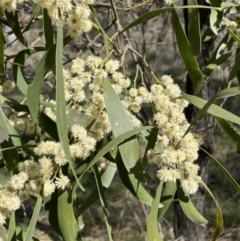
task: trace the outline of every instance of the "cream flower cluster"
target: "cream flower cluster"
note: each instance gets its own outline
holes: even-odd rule
[[[6,219],[10,214],[12,212],[20,208],[22,202],[28,199],[30,195],[37,196],[42,189],[45,197],[50,195],[54,192],[55,188],[61,189],[65,189],[66,186],[70,181],[67,176],[60,175],[60,177],[56,177],[57,165],[49,157],[43,156],[37,162],[32,160],[27,160],[18,164],[18,169],[19,173],[12,176],[9,181],[0,187],[0,225],[4,224]]]
[[[165,0],[166,5],[170,5],[174,4],[178,2],[178,0]]]
[[[160,167],[157,176],[165,182],[170,181],[174,182],[181,177],[181,171],[185,177],[181,184],[185,192],[189,194],[193,194],[197,192],[198,188],[198,184],[197,180],[199,180],[198,174],[199,166],[193,163],[198,157],[198,152],[199,146],[202,142],[202,138],[198,135],[190,132],[184,136],[185,133],[189,126],[187,121],[183,112],[184,108],[188,105],[187,101],[182,99],[178,99],[181,93],[179,86],[173,83],[173,79],[169,76],[163,76],[161,79],[160,84],[156,84],[152,85],[151,90],[154,105],[156,111],[154,115],[154,119],[159,129],[159,133],[157,139],[156,146],[159,149],[149,150],[147,154],[149,162],[154,163]]]
[[[47,9],[48,13],[52,20],[54,24],[57,24],[59,19],[58,14],[58,10],[60,10],[63,21],[63,24],[68,26],[68,31],[70,36],[74,38],[75,37],[77,37],[83,33],[89,32],[90,31],[92,27],[92,23],[89,19],[91,12],[88,5],[94,4],[94,0],[47,0],[49,1],[43,0],[37,0],[36,3],[41,7]]]
[[[107,78],[111,80],[113,89],[115,90],[118,95],[124,95],[131,83],[131,81],[127,78],[119,71],[118,71],[120,64],[118,60],[112,60],[112,59],[105,61],[99,57],[95,56],[88,56],[86,60],[78,58],[74,59],[70,70],[64,70],[65,88],[65,99],[69,104],[70,102],[73,109],[78,111],[79,115],[84,115],[88,119],[95,122],[89,131],[92,137],[97,141],[102,140],[103,136],[111,131],[110,123],[105,108],[104,95],[102,87],[102,81]],[[129,111],[129,116],[134,126],[139,126],[140,122]]]
[[[143,86],[138,89],[136,88],[132,88],[128,91],[128,95],[124,98],[123,103],[123,104],[128,110],[133,112],[134,113],[138,113],[141,109],[141,105],[144,103],[151,103],[152,101],[152,94]]]
[[[91,12],[88,5],[94,4],[94,0],[36,0],[35,2],[42,8],[47,9],[48,13],[54,24],[58,24],[59,15],[58,10],[60,10],[64,25],[68,26],[68,31],[70,36],[74,38],[79,36],[83,33],[89,32],[92,28],[92,23],[89,19]],[[0,0],[0,10],[11,12],[15,11],[17,8],[17,4],[22,3],[24,0]]]
[[[0,3],[0,9],[1,7],[3,11],[11,12],[16,10],[17,6],[17,4],[21,3],[24,1],[22,0],[1,0]]]
[[[12,92],[15,87],[15,83],[14,82],[10,80],[6,80],[0,87],[0,94],[8,94]]]

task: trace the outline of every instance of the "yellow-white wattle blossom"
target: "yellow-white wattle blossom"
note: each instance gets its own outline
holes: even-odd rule
[[[37,4],[42,8],[48,9],[47,10],[49,15],[53,22],[53,23],[57,25],[59,17],[58,14],[58,10],[60,10],[62,19],[64,25],[68,26],[68,31],[69,35],[73,38],[80,36],[83,33],[89,32],[92,28],[92,23],[89,19],[91,12],[88,5],[92,4],[95,2],[91,0],[72,1],[70,0],[37,0],[36,3]]]
[[[12,91],[15,87],[15,83],[13,81],[9,80],[5,81],[2,85],[2,92],[6,94],[11,93],[9,92],[13,92]]]
[[[17,6],[17,4],[21,3],[24,1],[22,0],[1,0],[0,3],[0,9],[1,7],[3,11],[12,12],[16,10]]]
[[[171,77],[166,75],[161,78],[160,84],[151,85],[152,100],[154,104],[156,112],[154,115],[154,119],[156,124],[159,129],[157,140],[155,145],[159,146],[163,150],[159,152],[152,150],[148,151],[147,157],[150,162],[158,165],[160,169],[157,174],[158,178],[164,182],[171,181],[175,181],[181,177],[180,173],[183,172],[184,179],[182,181],[182,187],[185,192],[189,194],[193,194],[197,192],[198,188],[198,174],[199,166],[193,163],[198,157],[198,151],[199,147],[202,143],[202,138],[198,135],[190,132],[184,136],[185,133],[189,126],[187,121],[183,112],[184,108],[187,106],[188,102],[182,99],[177,99],[181,94],[180,88],[176,85]],[[134,91],[131,95],[135,95]]]

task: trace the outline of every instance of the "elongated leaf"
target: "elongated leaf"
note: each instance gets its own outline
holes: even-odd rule
[[[223,15],[223,12],[221,11],[216,11],[216,9],[211,9],[210,20],[210,26],[213,32],[217,35],[219,30],[220,30],[220,23],[222,19]],[[222,2],[221,0],[210,0],[211,6],[214,7],[220,7]]]
[[[155,198],[154,199],[152,203],[150,212],[148,217],[147,224],[147,234],[148,240],[157,241],[161,241],[162,239],[158,230],[158,214],[159,204],[161,196],[163,184],[163,181],[161,181],[157,189]]]
[[[211,11],[210,18],[210,26],[212,31],[213,31],[215,35],[218,35],[219,27],[217,26],[218,24],[218,12],[216,10],[212,9]]]
[[[8,139],[9,137],[8,132],[9,134],[7,124],[5,119],[5,115],[2,110],[2,108],[0,105],[0,144],[4,141]]]
[[[207,65],[211,64],[211,63],[217,59],[222,55],[224,50],[226,49],[226,45],[227,45],[226,43],[228,42],[229,34],[227,33],[221,40],[220,42],[215,49],[208,62]],[[210,38],[213,38],[214,36],[214,34],[211,35],[210,33]],[[209,31],[205,31],[207,32],[211,31],[211,34],[212,32],[210,28]]]
[[[162,13],[163,13],[172,9],[173,8],[169,7],[167,8],[163,8],[151,11],[144,14],[135,20],[123,29],[121,32],[122,33],[130,29],[131,28],[143,23],[161,14]]]
[[[54,65],[54,57],[56,49],[56,46],[52,46],[45,54],[42,58],[38,63],[36,67],[36,72],[33,81],[28,87],[27,94],[27,98],[28,104],[32,118],[33,118],[34,122],[38,123],[38,117],[40,105],[40,97],[41,91],[45,76],[50,67]]]
[[[239,6],[239,5],[232,2],[222,2],[221,5],[221,7],[227,8],[231,7],[235,7]]]
[[[102,34],[103,34],[104,40],[104,44],[106,51],[107,57],[109,57],[110,50],[109,43],[110,41],[108,40],[110,40],[106,33],[102,27],[103,26],[99,23],[96,12],[95,11],[95,10],[91,4],[90,6],[89,6],[92,13],[94,17],[94,19],[98,25],[99,29],[100,29]]]
[[[237,76],[238,72],[240,69],[240,53],[238,53],[238,55],[236,57],[233,65],[229,75],[228,81],[232,80],[233,78]]]
[[[187,133],[189,129],[190,131],[191,126],[195,124],[197,120],[199,120],[203,118],[206,114],[211,105],[213,104],[215,100],[216,100],[233,96],[239,95],[240,93],[240,87],[233,87],[231,88],[225,89],[220,91],[207,102],[203,107],[197,114],[193,120],[192,120],[191,124],[186,132]]]
[[[8,21],[10,26],[11,26],[13,32],[16,36],[16,39],[11,43],[9,44],[11,44],[17,39],[26,47],[28,47],[28,43],[27,42],[22,34],[19,24],[18,17],[18,13],[17,11],[13,12],[11,12],[5,11],[5,15]]]
[[[26,236],[26,232],[19,227],[16,227],[16,234],[17,240],[22,241],[23,241],[25,236]],[[30,238],[30,241],[40,241],[40,240],[34,237],[33,236],[31,240]]]
[[[240,39],[234,32],[229,29],[228,28],[228,32],[232,37],[232,38],[238,42],[239,45],[240,43]]]
[[[5,44],[6,42],[3,30],[2,25],[0,25],[0,73],[5,73],[4,55]]]
[[[188,37],[190,45],[193,55],[196,55],[200,53],[201,51],[201,40],[200,25],[199,14],[199,10],[196,8],[189,8],[188,11]],[[196,1],[197,0],[188,0],[188,5],[198,5]]]
[[[97,188],[100,200],[101,206],[102,206],[105,220],[108,233],[108,237],[110,241],[113,241],[113,237],[112,228],[110,222],[110,214],[108,210],[106,200],[104,194],[104,190],[101,181],[100,175],[96,165],[94,165],[93,168],[95,178],[97,186]]]
[[[59,141],[59,139],[57,129],[56,123],[49,117],[46,114],[42,113],[40,115],[40,125],[43,130],[47,132],[48,135],[52,137],[55,141]]]
[[[12,212],[10,216],[10,218],[8,228],[8,241],[15,241],[16,239],[16,225],[15,216],[15,212]]]
[[[104,191],[109,187],[112,181],[116,171],[116,164],[112,163],[108,165],[107,169],[106,169],[101,177],[101,181],[103,190]],[[86,210],[97,200],[99,199],[99,196],[97,188],[96,187],[93,191],[83,204],[80,205],[79,210],[78,208],[75,214],[77,218],[78,217]]]
[[[56,111],[57,121],[56,119],[58,133],[61,144],[67,159],[72,172],[79,186],[83,191],[84,189],[80,183],[75,172],[71,157],[70,155],[69,144],[67,128],[66,109],[65,97],[64,88],[63,67],[62,61],[63,55],[63,30],[61,17],[59,15],[58,26],[57,38],[56,53],[56,106]]]
[[[240,186],[236,181],[231,175],[219,161],[209,153],[205,150],[201,148],[217,165],[220,169],[226,176],[235,188],[240,195]]]
[[[23,73],[23,67],[27,58],[27,57],[36,52],[43,51],[45,51],[45,49],[41,47],[36,47],[36,48],[29,50],[31,49],[26,49],[19,52],[17,54],[14,60],[15,65],[13,65],[13,76],[17,86],[24,95],[26,95],[28,86],[27,82]]]
[[[15,129],[11,124],[9,120],[6,117],[5,119],[7,124],[9,136],[11,137],[11,141],[12,145],[17,146],[21,146],[22,144],[21,139],[18,133]]]
[[[195,92],[194,90],[195,95],[198,94],[201,88],[202,82],[202,74],[199,68],[199,67],[198,63],[196,59],[193,55],[188,41],[178,16],[175,10],[172,10],[172,14],[173,24],[175,31],[178,47],[183,60],[187,69],[192,82],[194,87]]]
[[[221,209],[217,201],[212,193],[205,183],[204,183],[202,179],[199,180],[199,181],[205,188],[213,199],[216,205],[216,223],[214,232],[212,237],[212,241],[216,241],[220,234],[222,233],[223,229],[223,219]]]
[[[46,44],[45,42],[46,50],[48,50],[52,45],[53,47],[54,41],[54,37],[52,23],[51,19],[48,14],[47,9],[43,9],[43,23],[45,40]]]
[[[232,122],[240,125],[240,118],[237,116],[233,114],[214,104],[213,104],[207,109],[207,113],[211,114],[214,116],[219,117]],[[183,98],[190,102],[190,103],[194,105],[200,109],[204,107],[204,106],[207,102],[207,101],[201,98],[195,96],[189,95],[184,94],[182,97]]]
[[[207,65],[203,72],[204,75],[209,76],[211,74],[213,70],[217,68],[228,60],[231,56],[233,52],[231,51],[228,52],[223,54],[219,57],[220,58],[215,59]]]
[[[45,202],[45,209],[47,213],[49,222],[51,226],[57,234],[61,236],[62,238],[62,235],[59,224],[58,213],[58,190],[51,195],[51,197],[48,197],[46,201]]]
[[[163,216],[170,206],[174,198],[174,196],[176,192],[177,187],[176,186],[176,182],[167,182],[165,187],[163,189],[160,202],[163,206],[158,212],[158,218],[164,217]]]
[[[7,26],[11,27],[13,32],[16,36],[16,38],[10,43],[7,45],[13,45],[11,44],[18,40],[26,47],[29,47],[28,44],[23,35],[25,32],[29,30],[32,23],[38,13],[40,9],[40,5],[36,4],[37,5],[31,5],[34,6],[33,9],[31,17],[29,19],[27,24],[25,28],[21,31],[19,24],[18,17],[18,13],[16,10],[14,13],[10,12],[11,13],[6,12],[6,16],[8,21],[7,24]]]
[[[121,158],[120,154],[118,152],[116,159],[116,161],[120,177],[123,183],[134,196],[138,198],[141,202],[146,204],[149,206],[151,206],[153,199],[152,197],[141,184],[134,176],[133,174],[129,174],[126,169]],[[159,204],[159,207],[163,206]]]
[[[170,10],[179,9],[190,8],[188,9],[197,8],[205,8],[212,9],[212,7],[209,7],[205,5],[197,5],[199,6],[194,5],[188,6],[182,6],[166,7],[159,9],[154,10],[146,13],[141,16],[125,27],[120,33],[120,34],[130,29],[131,28],[143,23],[155,17],[156,17],[162,13],[163,13]],[[217,8],[213,8],[216,10],[220,11],[223,9]]]
[[[185,215],[193,222],[200,225],[205,227],[205,226],[208,222],[197,210],[193,204],[189,196],[190,195],[185,194],[181,186],[181,184],[180,180],[177,180],[177,192],[179,200],[180,205]]]
[[[107,79],[106,78],[103,82],[103,88],[105,95],[105,102],[107,111],[113,132],[116,137],[134,128],[131,122],[128,114],[126,110],[122,104],[118,96]],[[128,167],[129,169],[134,166],[135,162],[132,166],[131,162]]]
[[[77,221],[75,218],[72,203],[72,198],[69,198],[69,194],[68,194],[67,190],[66,190],[59,194],[57,206],[58,214],[58,221],[60,230],[63,237],[64,241],[78,241],[82,240],[80,235],[78,232],[78,228]]]
[[[117,137],[122,134],[134,128],[130,120],[129,115],[109,81],[105,79],[102,84],[103,85],[105,104],[108,116],[114,136]],[[135,175],[136,178],[145,183],[152,183],[150,176],[146,172],[139,161],[140,154],[139,153],[139,146],[137,138],[133,138],[126,143],[121,144],[119,147],[120,153],[127,170]]]
[[[55,61],[56,48],[56,44],[54,44],[44,55],[40,61],[38,63],[36,67],[36,72],[33,81],[28,87],[27,95],[27,99],[31,115],[35,123],[39,122],[38,121],[39,107],[40,109],[39,103],[40,105],[40,96],[42,87],[46,73],[51,69],[55,72],[55,64],[54,59]],[[71,39],[69,36],[64,39],[64,45],[68,43]]]
[[[31,220],[25,236],[24,241],[31,241],[32,239],[37,222],[40,212],[42,203],[42,196],[39,194],[37,198],[37,200]]]
[[[153,128],[152,126],[147,126],[143,127],[140,127],[129,131],[121,135],[120,135],[109,142],[100,150],[89,164],[86,169],[83,173],[82,175],[88,171],[94,164],[108,152],[114,147],[118,145],[127,139],[135,135],[143,130],[147,130]]]
[[[236,143],[237,147],[237,153],[240,153],[240,136],[227,121],[221,118],[215,117],[215,118],[220,126],[221,126],[227,135]]]

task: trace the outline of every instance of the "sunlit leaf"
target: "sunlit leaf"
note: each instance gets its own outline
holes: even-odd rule
[[[218,22],[218,18],[216,17],[218,17],[218,13],[217,11],[213,9],[212,11],[211,9],[210,20],[210,26],[212,30],[215,34],[216,36],[218,33],[219,28],[217,26]]]
[[[164,217],[163,216],[170,206],[174,198],[174,196],[176,192],[177,187],[176,186],[176,182],[172,182],[171,180],[171,182],[167,182],[163,189],[160,202],[163,206],[163,207],[159,209],[158,214],[158,218]]]
[[[32,215],[30,223],[27,230],[26,235],[24,239],[24,241],[32,241],[32,237],[34,233],[38,219],[40,213],[42,202],[42,197],[40,193],[37,198],[37,201],[34,208],[33,215]]]
[[[15,216],[15,212],[12,212],[10,216],[10,218],[8,226],[8,237],[7,241],[15,241],[16,239],[16,225]]]
[[[185,215],[193,222],[202,226],[205,226],[208,222],[197,210],[193,204],[189,196],[190,195],[185,194],[181,186],[181,184],[180,180],[177,180],[177,192],[179,200],[180,205]]]
[[[40,61],[38,63],[36,67],[36,72],[34,76],[33,81],[28,87],[27,95],[27,99],[31,115],[34,121],[34,122],[38,123],[38,118],[40,106],[40,96],[45,76],[49,70],[51,70],[55,72],[55,64],[54,59],[55,61],[56,48],[56,44],[54,44],[44,55]],[[69,36],[65,38],[64,39],[64,45],[68,43],[71,39]]]
[[[240,125],[240,118],[237,116],[233,114],[214,104],[211,104],[209,108],[205,108],[207,109],[207,113],[211,114],[214,116],[219,117],[232,122]],[[207,101],[201,98],[195,96],[189,95],[184,94],[182,97],[183,98],[190,102],[190,103],[194,105],[200,109],[202,109],[205,105],[207,102]]]
[[[191,124],[186,132],[187,133],[189,129],[190,131],[191,126],[193,126],[196,122],[197,121],[201,119],[205,116],[208,111],[208,110],[210,107],[216,100],[229,97],[235,96],[240,94],[240,87],[233,87],[231,88],[225,89],[220,91],[211,98],[203,107],[196,115],[192,121]]]
[[[13,70],[13,75],[16,85],[24,95],[26,95],[28,86],[27,82],[23,73],[23,67],[26,60],[30,55],[36,52],[42,51],[46,50],[45,49],[41,47],[37,47],[33,49],[26,49],[19,52],[17,54],[14,60],[15,65],[14,63],[12,70]]]
[[[110,83],[106,78],[102,83],[103,87],[104,95],[106,109],[113,133],[115,137],[117,137],[122,134],[134,128],[130,120],[129,114],[127,112],[121,101]],[[136,178],[142,182],[147,183],[151,183],[152,181],[150,177],[146,172],[142,166],[139,159],[140,156],[139,151],[139,144],[137,138],[132,137],[127,143],[122,143],[119,147],[120,153],[127,170],[135,175]]]
[[[16,234],[17,240],[22,241],[23,241],[25,236],[26,236],[26,231],[21,229],[20,227],[16,227]],[[30,238],[30,241],[40,241],[40,240],[34,237],[33,236],[31,240]]]
[[[211,9],[210,20],[210,26],[213,32],[217,35],[219,30],[220,30],[220,23],[222,19],[223,15],[223,11],[216,11],[216,9]],[[209,0],[212,7],[220,7],[222,2],[221,0]]]
[[[221,7],[227,8],[230,7],[235,7],[240,6],[238,4],[231,2],[222,2],[221,5]]]
[[[78,241],[82,240],[80,235],[78,231],[78,228],[77,221],[74,215],[73,207],[72,202],[72,198],[69,198],[69,195],[67,190],[66,190],[59,194],[57,205],[58,215],[58,220],[59,228],[61,231],[62,236],[65,241]]]
[[[55,57],[56,63],[56,110],[57,114],[56,112],[57,121],[56,119],[58,133],[60,141],[67,159],[72,172],[79,186],[82,190],[84,190],[77,177],[74,168],[70,153],[67,127],[66,110],[65,96],[64,89],[63,66],[62,62],[63,54],[63,29],[61,17],[59,17],[58,24],[57,38],[56,53],[56,59]]]
[[[108,152],[114,147],[118,145],[132,136],[133,136],[142,131],[143,130],[147,130],[153,128],[152,126],[146,126],[144,127],[140,127],[129,131],[121,135],[120,135],[107,143],[96,155],[88,165],[86,169],[82,175],[88,171],[94,164]]]
[[[228,28],[228,32],[232,37],[232,38],[238,42],[239,45],[240,43],[240,39],[234,32],[229,29]]]
[[[155,198],[154,199],[152,203],[150,212],[148,216],[147,223],[147,236],[148,240],[155,241],[161,241],[162,239],[159,232],[158,227],[158,214],[159,204],[161,196],[162,191],[163,181],[161,181],[157,189]]]

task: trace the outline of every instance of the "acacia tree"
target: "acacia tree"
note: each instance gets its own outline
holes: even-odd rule
[[[153,2],[121,4],[112,0],[107,3],[96,3],[92,0],[61,0],[25,2],[30,8],[31,15],[26,21],[22,22],[17,6],[22,1],[4,0],[0,4],[1,11],[0,46],[0,70],[2,74],[0,139],[3,163],[2,167],[6,166],[9,176],[8,180],[1,186],[0,203],[0,224],[5,226],[9,231],[9,240],[33,240],[33,234],[43,202],[48,215],[49,222],[55,232],[65,240],[81,240],[79,229],[82,214],[96,201],[100,200],[106,224],[109,240],[114,238],[105,190],[110,187],[117,170],[125,187],[141,202],[150,207],[147,224],[147,240],[163,240],[158,230],[158,220],[162,218],[172,202],[176,193],[177,201],[187,218],[198,225],[205,226],[208,222],[198,211],[191,200],[191,196],[197,192],[200,185],[208,191],[216,203],[216,227],[211,240],[216,240],[223,230],[223,221],[220,208],[213,195],[199,175],[200,167],[197,163],[199,149],[216,163],[239,192],[239,185],[221,164],[209,153],[203,149],[203,137],[191,128],[208,113],[212,114],[222,128],[234,141],[239,142],[239,135],[232,127],[232,123],[240,124],[240,118],[233,114],[214,104],[215,100],[226,98],[240,94],[238,86],[225,89],[218,92],[208,101],[197,96],[202,89],[203,82],[210,76],[214,68],[227,61],[233,52],[236,52],[236,59],[230,72],[229,81],[238,75],[238,50],[234,49],[233,43],[239,44],[237,24],[226,20],[234,9],[238,9],[238,4],[211,1],[211,6],[199,5],[194,1],[189,1],[186,6],[180,6],[172,1],[165,1],[168,6],[152,10]],[[157,76],[145,58],[131,42],[129,36],[134,37],[134,27],[146,24],[156,17],[167,11],[171,16],[178,47],[194,90],[192,94],[185,94],[169,75]],[[27,230],[22,229],[15,224],[15,212],[30,198],[37,201]],[[221,42],[212,52],[207,64],[200,67],[196,56],[203,51],[201,47],[202,41],[210,40],[214,41],[223,38]],[[208,8],[211,12],[210,23],[202,38],[200,33],[201,23],[198,17],[199,8]],[[32,80],[28,80],[25,65],[26,61],[37,53],[42,53]],[[77,196],[85,191],[84,180],[90,171],[94,174],[95,188],[83,202]],[[6,54],[7,49],[16,41],[8,42],[4,39],[7,34],[6,27],[16,36],[16,40],[24,47],[13,55]],[[39,22],[43,32],[44,44],[37,39],[30,44],[24,34],[33,31],[35,22]],[[188,36],[187,38],[177,10],[185,7],[189,11]],[[186,118],[184,112],[189,103],[201,109],[189,123]],[[79,41],[81,45],[76,55],[69,57],[66,50],[70,45],[77,48]],[[16,87],[21,91],[21,98],[7,95]],[[154,197],[147,191],[154,182],[158,185]],[[148,173],[147,164],[155,166],[155,171],[152,178]],[[134,70],[128,68],[129,58],[134,61]],[[6,79],[11,71],[15,82]],[[221,38],[220,31],[226,31],[226,36]],[[136,16],[135,9],[139,9],[140,16]],[[144,149],[144,154],[140,156],[140,147]],[[223,46],[227,46],[228,52],[223,52]],[[146,143],[140,146],[140,138]],[[134,71],[134,78],[128,77]],[[43,85],[46,92],[42,96]]]

